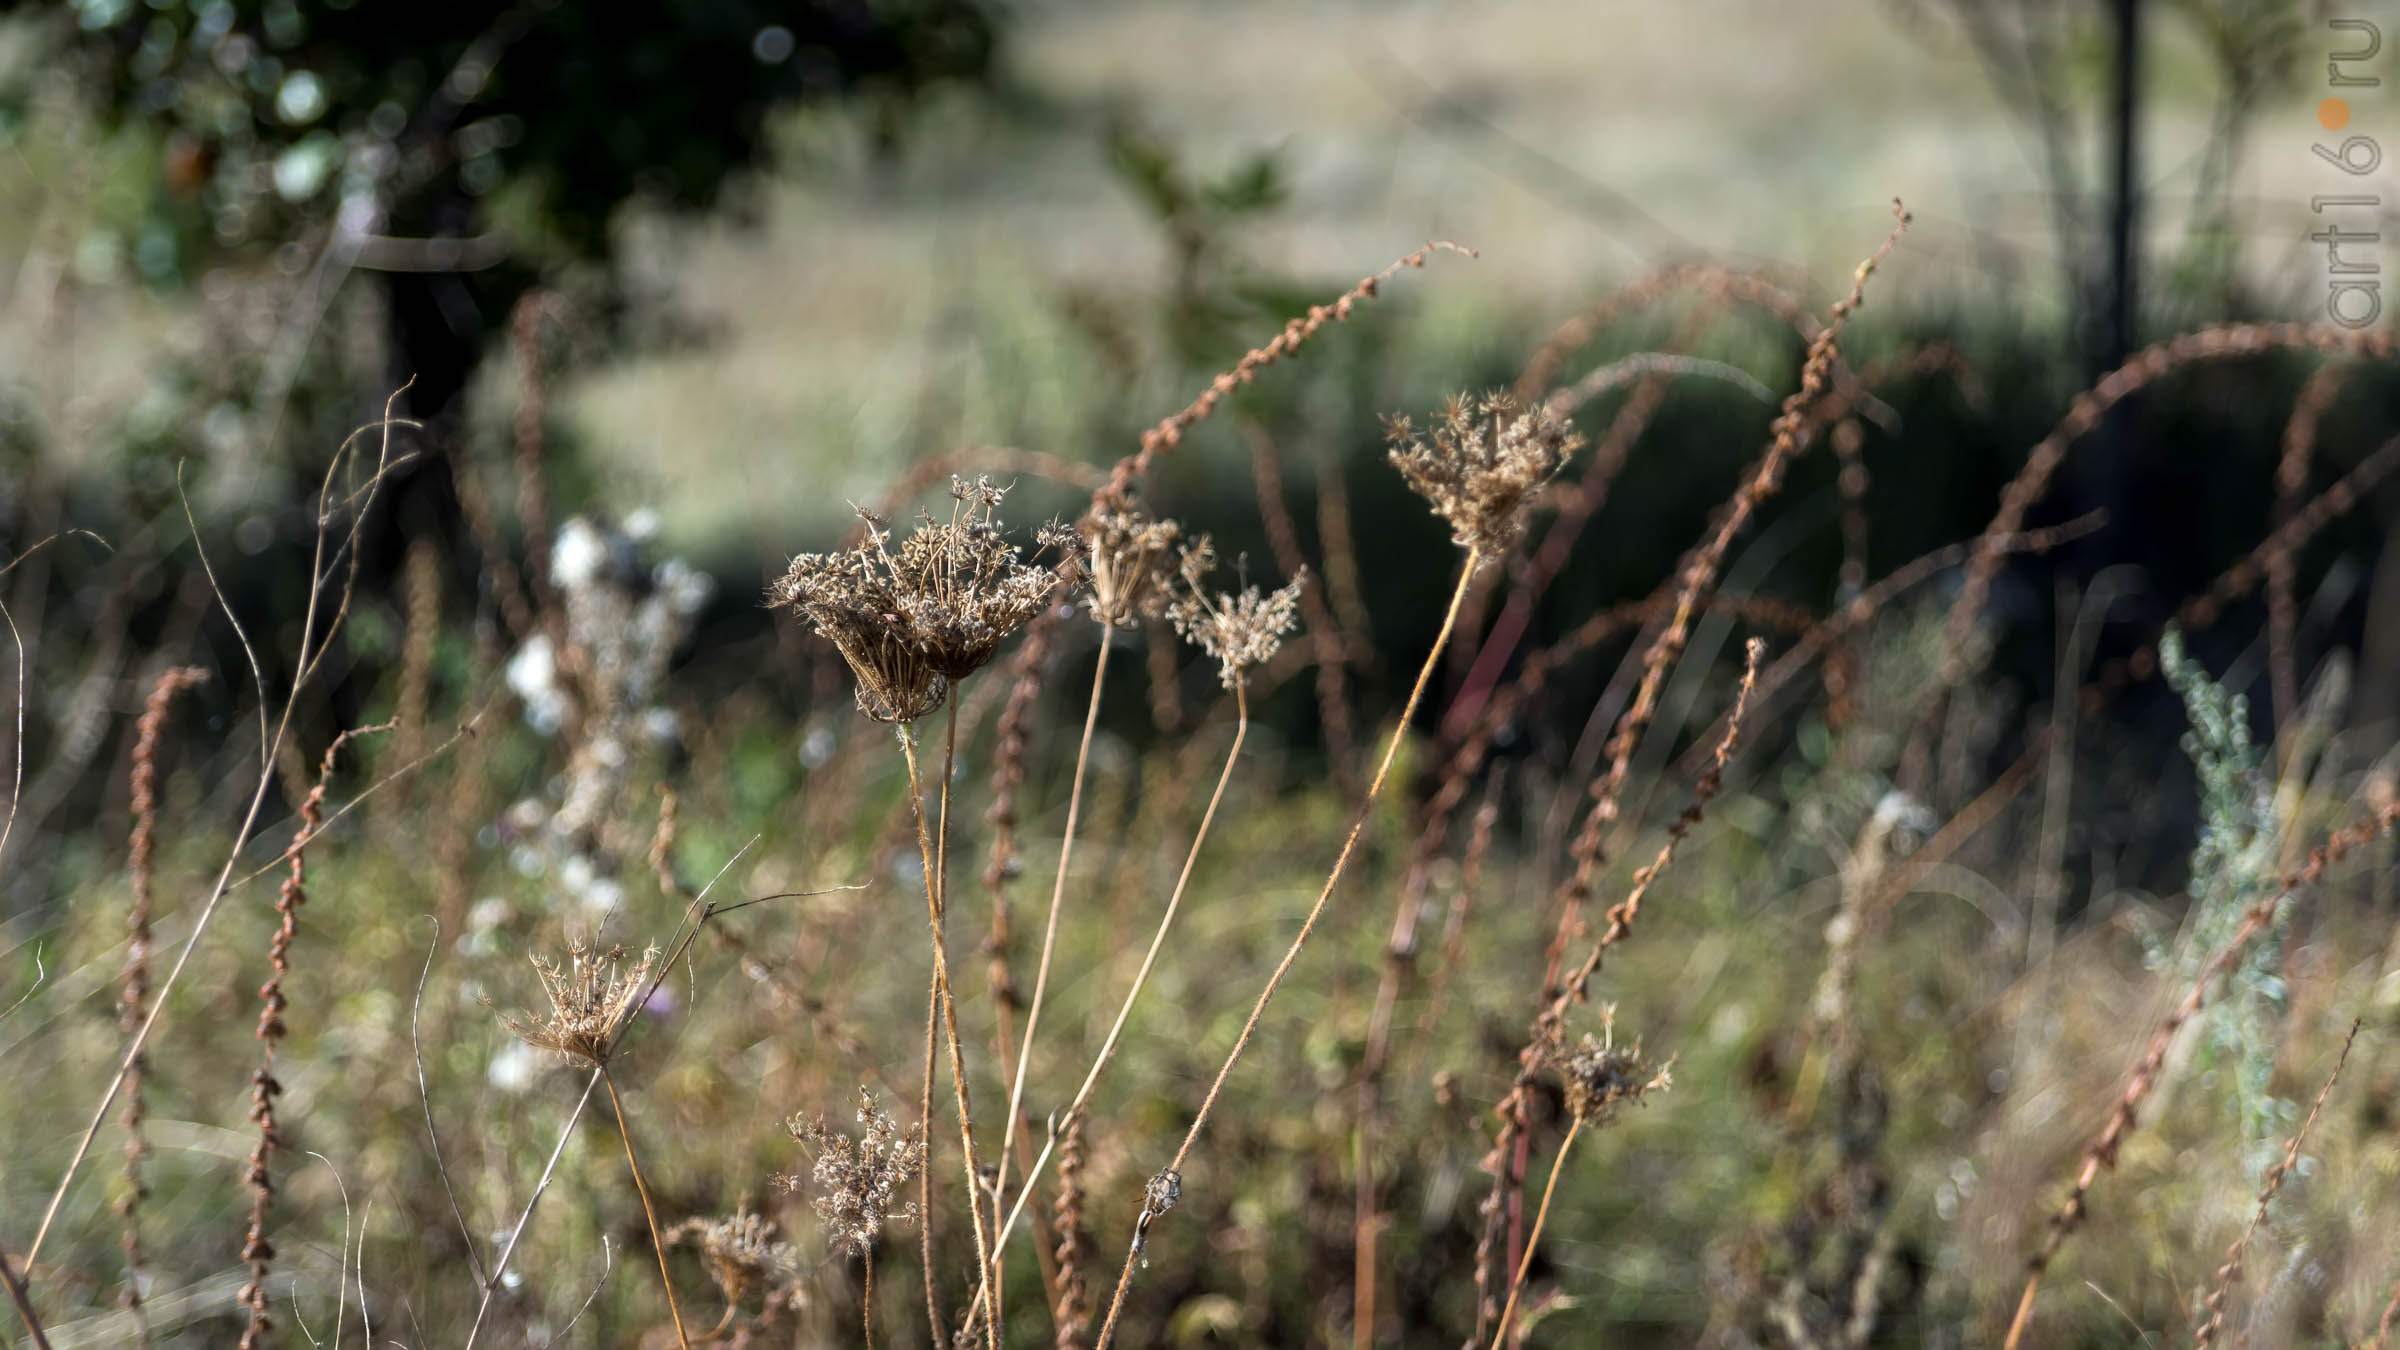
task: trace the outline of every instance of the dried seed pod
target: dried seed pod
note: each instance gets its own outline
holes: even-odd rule
[[[648,947],[638,959],[629,959],[621,947],[597,954],[582,943],[571,944],[565,966],[538,955],[530,958],[551,1008],[548,1014],[540,1017],[503,1016],[503,1021],[515,1035],[536,1048],[560,1052],[595,1067],[604,1066],[615,1049],[617,1038],[647,996],[660,954],[656,946]]]
[[[1164,611],[1168,602],[1166,586],[1172,574],[1168,557],[1181,537],[1181,527],[1174,521],[1151,518],[1134,509],[1095,512],[1083,522],[1080,544],[1092,591],[1090,610],[1093,619],[1107,627],[1129,627],[1143,617],[1156,617]]]
[[[1254,584],[1237,593],[1208,591],[1204,582],[1216,559],[1209,539],[1203,535],[1184,551],[1178,574],[1182,592],[1167,607],[1168,616],[1185,639],[1194,643],[1219,661],[1221,681],[1228,690],[1244,685],[1250,672],[1273,658],[1285,635],[1297,627],[1302,581],[1298,576],[1273,593],[1264,593]]]
[[[862,510],[868,533],[858,546],[838,553],[800,555],[770,588],[769,606],[796,610],[839,650],[859,681],[857,697],[861,711],[881,722],[911,722],[940,706],[950,685],[984,666],[1006,638],[1042,610],[1058,584],[1057,574],[1023,560],[1006,541],[994,513],[1006,494],[987,480],[952,480],[955,506],[947,523],[921,514],[918,529],[894,551],[884,524]],[[1040,544],[1046,549],[1066,543],[1063,530],[1044,529]]]
[[[828,1226],[829,1236],[862,1257],[868,1254],[886,1222],[913,1222],[919,1217],[915,1203],[894,1204],[901,1190],[923,1163],[926,1148],[921,1125],[903,1130],[862,1085],[858,1093],[858,1120],[864,1131],[858,1142],[833,1128],[823,1117],[794,1117],[786,1126],[793,1136],[817,1152],[809,1179],[794,1175],[780,1178],[787,1191],[813,1186],[812,1204]]]
[[[1471,401],[1463,396],[1450,399],[1428,436],[1420,436],[1408,417],[1393,418],[1388,425],[1389,457],[1410,485],[1452,528],[1455,543],[1476,552],[1485,567],[1499,560],[1513,545],[1537,493],[1584,441],[1571,425],[1546,405],[1523,411],[1505,391]]]
[[[665,1234],[669,1244],[696,1246],[710,1275],[728,1306],[738,1307],[763,1290],[770,1293],[791,1288],[805,1273],[798,1253],[791,1243],[778,1240],[776,1223],[747,1209],[745,1204],[731,1216],[718,1219],[689,1218]]]

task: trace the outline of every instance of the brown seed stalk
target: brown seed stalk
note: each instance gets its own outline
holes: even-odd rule
[[[208,672],[195,666],[166,669],[156,680],[139,721],[130,774],[131,811],[134,821],[129,843],[129,872],[133,903],[120,1006],[120,1027],[129,1037],[138,1031],[148,1011],[153,908],[153,866],[157,821],[157,750],[175,695],[208,679]],[[126,1271],[120,1302],[133,1316],[137,1344],[149,1345],[151,1331],[139,1290],[144,1263],[139,1224],[140,1205],[150,1195],[140,1170],[150,1151],[144,1132],[147,1055],[137,1053],[126,1079],[123,1119],[127,1134],[124,1156],[125,1189],[117,1207],[124,1224],[121,1239]]]
[[[2277,887],[2245,910],[2242,921],[2201,971],[2169,1014],[2155,1027],[2103,1129],[2084,1149],[2080,1168],[2067,1196],[2050,1219],[2048,1236],[2027,1264],[2027,1279],[2003,1343],[2003,1350],[2017,1350],[2023,1341],[2044,1276],[2064,1244],[2088,1214],[2088,1196],[2101,1171],[2113,1169],[2124,1140],[2137,1125],[2139,1108],[2159,1083],[2175,1034],[2207,1005],[2212,986],[2238,964],[2252,943],[2271,926],[2284,900],[2302,888],[2318,883],[2331,864],[2400,824],[2400,800],[2388,801],[2360,821],[2333,833],[2313,849],[2304,864],[2283,874]]]
[[[2241,1235],[2228,1248],[2204,1308],[2205,1315],[2195,1334],[2195,1346],[2205,1350],[2223,1329],[2229,1295],[2240,1277],[2242,1260],[2271,1203],[2298,1162],[2299,1153],[2343,1069],[2363,1022],[2354,1018],[2336,1062],[2280,1160],[2268,1168],[2262,1178],[2254,1210]]]
[[[244,1179],[253,1195],[241,1258],[250,1265],[250,1277],[236,1298],[249,1312],[249,1321],[240,1342],[241,1350],[261,1350],[272,1330],[267,1284],[275,1251],[265,1234],[266,1219],[276,1192],[270,1173],[271,1157],[283,1146],[283,1132],[274,1101],[284,1090],[274,1074],[277,1047],[287,1033],[283,981],[289,970],[289,950],[297,931],[297,914],[306,901],[305,849],[323,825],[325,789],[339,752],[353,737],[388,730],[390,723],[341,732],[325,750],[317,780],[304,796],[300,808],[301,823],[286,848],[287,874],[279,889],[276,910],[280,920],[269,946],[270,975],[259,991],[261,1010],[255,1034],[261,1045],[261,1063],[252,1076],[250,1118],[259,1135],[245,1166]]]

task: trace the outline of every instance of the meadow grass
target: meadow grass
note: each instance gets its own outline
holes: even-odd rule
[[[1432,244],[1288,320],[1105,468],[1019,450],[958,451],[948,505],[795,558],[768,592],[787,657],[709,703],[681,694],[707,581],[595,510],[551,521],[539,407],[516,419],[515,541],[491,501],[461,494],[484,566],[477,623],[449,621],[424,548],[409,546],[392,602],[360,591],[359,544],[416,430],[388,416],[336,454],[320,488],[300,627],[253,633],[206,549],[193,559],[243,661],[160,676],[126,772],[130,835],[76,840],[90,883],[1,927],[0,1052],[25,1090],[1,1097],[0,1271],[27,1344],[323,1344],[348,1330],[404,1345],[1133,1344],[1578,1345],[1600,1334],[1724,1345],[2118,1343],[2152,1329],[2280,1343],[2381,1343],[2395,1268],[2390,1032],[2400,1017],[2388,901],[2357,884],[2387,871],[2400,798],[2373,756],[2340,758],[2289,636],[2298,554],[2400,457],[2392,445],[2312,471],[2326,387],[2304,390],[2282,448],[2273,531],[2172,616],[2200,632],[2267,586],[2280,746],[2244,741],[2245,711],[2155,627],[2093,669],[2066,669],[2047,724],[2021,736],[2000,725],[1980,640],[2002,561],[2105,529],[2091,518],[2028,529],[2060,468],[2115,407],[2186,369],[2292,351],[2388,359],[2388,337],[2233,324],[2158,343],[2072,401],[1974,539],[1874,572],[1861,441],[1886,379],[1974,374],[1951,349],[1862,362],[1845,353],[1907,214],[1821,315],[1763,274],[1674,268],[1609,294],[1528,351],[1514,391],[1431,391],[1386,424],[1390,473],[1447,552],[1410,643],[1358,631],[1358,534],[1293,518],[1274,441],[1248,437],[1278,577],[1218,582],[1208,539],[1172,515],[1186,439],[1456,247]],[[1755,458],[1660,588],[1553,632],[1541,606],[1669,383],[1751,378],[1680,349],[1579,365],[1609,318],[1697,290],[1671,347],[1692,348],[1732,308],[1763,308],[1807,344]],[[2206,823],[2190,907],[2113,892],[2061,911],[2061,812],[2145,791],[2098,720],[2165,667],[2189,711]],[[1741,547],[1810,455],[1840,457],[1841,593],[1824,606],[1752,589]],[[403,616],[366,710],[307,748],[343,624],[379,611]],[[1071,521],[1012,533],[987,472],[1053,473],[1087,501]],[[171,698],[238,752],[180,764],[163,737]],[[1297,741],[1257,711],[1282,695],[1352,736]],[[1032,950],[1015,914],[1023,878],[1049,882]],[[1611,654],[1596,708],[1561,678]]]

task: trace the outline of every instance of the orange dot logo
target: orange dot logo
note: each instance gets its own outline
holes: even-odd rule
[[[2317,111],[2318,122],[2328,131],[2338,131],[2350,123],[2351,111],[2346,101],[2337,97],[2329,97],[2322,102]]]

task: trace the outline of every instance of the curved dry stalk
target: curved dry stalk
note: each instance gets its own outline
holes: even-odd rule
[[[1235,685],[1237,716],[1235,734],[1224,764],[1153,937],[1102,1046],[1079,1089],[1061,1116],[1071,1118],[1088,1104],[1100,1076],[1111,1060],[1137,999],[1145,987],[1183,897],[1244,742],[1249,724],[1245,685]],[[1004,1260],[1007,1242],[1056,1141],[1054,1135],[1036,1158],[994,1243],[994,1266]]]
[[[2195,1333],[2195,1350],[2206,1350],[2223,1329],[2229,1297],[2240,1276],[2242,1260],[2273,1199],[2298,1162],[2299,1152],[2342,1072],[2363,1022],[2354,1018],[2333,1069],[2325,1081],[2300,1126],[2289,1141],[2281,1160],[2266,1170],[2251,1218],[2236,1241],[2230,1246],[2216,1275],[2215,1285],[2204,1306],[2206,1316]]]
[[[1103,625],[1099,650],[1095,660],[1092,688],[1077,753],[1067,813],[1036,975],[1013,1076],[993,1187],[995,1202],[1005,1191],[1031,1053],[1046,992],[1065,887],[1078,825],[1091,747],[1101,704],[1114,631]]]
[[[1495,1180],[1483,1203],[1485,1222],[1475,1261],[1478,1317],[1474,1341],[1479,1343],[1494,1301],[1488,1295],[1491,1258],[1504,1198],[1521,1182],[1526,1149],[1522,1131],[1535,1047],[1596,969],[1602,952],[1630,931],[1630,905],[1612,910],[1610,927],[1574,980],[1560,980],[1569,945],[1583,928],[1583,911],[1606,857],[1607,833],[1617,820],[1634,756],[1657,712],[1669,669],[1683,656],[1695,617],[1714,595],[1725,556],[1733,540],[1780,487],[1788,464],[1803,451],[1815,432],[1811,413],[1832,385],[1839,360],[1839,336],[1863,303],[1865,286],[1913,220],[1899,198],[1893,198],[1894,226],[1875,251],[1855,268],[1850,292],[1832,306],[1830,320],[1812,337],[1797,389],[1787,397],[1771,428],[1768,445],[1719,515],[1709,535],[1680,567],[1672,614],[1665,628],[1643,652],[1641,678],[1607,742],[1608,766],[1585,789],[1589,804],[1568,850],[1573,866],[1553,895],[1558,917],[1545,961],[1543,997],[1514,1084],[1495,1112],[1500,1122],[1485,1161]]]
[[[666,1262],[665,1247],[658,1228],[655,1212],[631,1139],[629,1122],[613,1078],[603,1064],[600,1069],[602,1082],[606,1086],[630,1172],[645,1214],[673,1323],[681,1350],[690,1350],[690,1341],[683,1325],[679,1303]]]
[[[484,1324],[494,1295],[501,1282],[510,1260],[541,1198],[551,1181],[564,1150],[601,1079],[599,1071],[595,1067],[579,1100],[560,1131],[559,1138],[534,1189],[495,1261],[491,1274],[485,1280],[475,1319],[462,1350],[472,1350]]]
[[[2047,1270],[2087,1215],[2089,1194],[2102,1170],[2113,1170],[2125,1137],[2137,1127],[2139,1109],[2163,1076],[2169,1051],[2178,1032],[2207,1006],[2212,985],[2234,969],[2250,946],[2271,926],[2284,901],[2302,888],[2319,883],[2333,862],[2400,826],[2400,802],[2389,802],[2316,845],[2302,864],[2282,874],[2276,887],[2244,910],[2242,921],[2196,976],[2172,1010],[2155,1026],[2102,1130],[2087,1144],[2068,1195],[2051,1217],[2043,1244],[2027,1262],[2027,1278],[2003,1341],[2003,1350],[2017,1350],[2022,1344]]]
[[[2391,330],[2358,331],[2288,322],[2226,324],[2180,335],[2136,352],[2075,399],[2056,427],[2031,450],[2017,476],[2004,489],[1999,507],[1983,532],[1986,539],[2018,531],[2029,509],[2042,498],[2071,448],[2099,426],[2107,411],[2175,370],[2194,363],[2291,350],[2388,359],[2396,342]],[[1964,678],[1969,636],[1990,593],[2001,560],[1997,552],[1976,554],[1945,621],[1944,657],[1936,683],[1946,690]]]
[[[1520,1260],[1512,1279],[1504,1306],[1491,1343],[1492,1350],[1498,1350],[1504,1341],[1536,1251],[1556,1187],[1572,1148],[1585,1122],[1581,1115],[1573,1120],[1555,1159]]]
[[[898,733],[905,759],[925,881],[934,968],[934,998],[946,1037],[963,1149],[971,1223],[977,1255],[979,1298],[991,1307],[989,1237],[983,1218],[981,1170],[944,940],[946,904],[938,869],[936,848],[928,832],[916,749],[910,726],[903,724]],[[985,1319],[988,1350],[998,1350],[998,1337],[994,1319]],[[930,1330],[938,1339],[943,1333],[938,1320]],[[930,1265],[924,1275],[930,1289],[932,1274]],[[954,729],[956,699],[950,700]]]
[[[134,823],[129,840],[129,872],[133,902],[120,1006],[120,1028],[129,1035],[137,1028],[147,1008],[153,909],[153,863],[157,824],[158,744],[176,694],[207,679],[207,671],[197,667],[176,667],[162,672],[151,690],[138,726],[130,773],[129,800]],[[141,1169],[151,1152],[144,1132],[146,1109],[144,1097],[147,1057],[137,1060],[124,1090],[126,1139],[123,1172],[127,1190],[118,1207],[124,1222],[121,1243],[126,1268],[121,1301],[133,1318],[136,1345],[147,1348],[153,1336],[140,1291],[145,1258],[140,1229],[140,1206],[150,1194]]]
[[[596,1064],[577,1103],[567,1120],[534,1188],[501,1249],[488,1276],[484,1276],[477,1312],[462,1350],[473,1350],[509,1262],[552,1179],[562,1154],[602,1077]],[[723,907],[706,901],[706,896],[757,840],[755,836],[740,847],[688,903],[666,957],[635,1004],[645,1006],[709,920],[717,914],[755,902],[750,900]],[[618,1027],[619,1042],[630,1022]]]
[[[36,1350],[50,1350],[50,1345],[43,1327],[31,1304],[25,1282],[19,1278],[8,1262],[5,1251],[0,1249],[0,1287],[4,1287]]]
[[[482,1264],[471,1229],[464,1218],[442,1151],[430,1104],[430,1093],[424,1066],[419,1029],[425,989],[433,962],[441,942],[441,925],[436,918],[434,940],[429,946],[412,1003],[410,1030],[412,1057],[427,1134],[430,1154],[437,1175],[441,1181],[469,1263],[479,1282],[483,1279]]]
[[[299,693],[329,651],[348,609],[349,592],[346,584],[330,615],[325,613],[325,588],[341,558],[348,556],[355,571],[357,544],[371,496],[393,467],[391,428],[417,424],[392,417],[388,400],[384,418],[346,439],[328,467],[318,495],[318,530],[310,568],[311,585],[302,620],[296,669],[288,693],[270,731],[263,672],[257,654],[216,577],[204,548],[197,552],[211,589],[235,631],[262,695],[259,713],[261,761],[257,779],[224,861],[181,949],[137,1030],[131,1036],[51,1196],[23,1259],[30,1271],[56,1221],[68,1193],[168,1003],[170,995],[230,890],[233,872],[258,823],[268,791],[275,781],[274,758],[296,715]],[[352,459],[351,452],[360,435],[379,426],[383,433],[380,454],[366,483],[340,502],[352,510],[348,533],[327,552],[336,505],[334,479]],[[197,546],[199,532],[186,499],[183,506]]]
[[[1234,690],[1237,708],[1236,728],[1226,759],[1153,937],[1100,1051],[1068,1109],[1069,1116],[1087,1104],[1101,1074],[1110,1062],[1138,997],[1145,987],[1185,892],[1238,758],[1249,727],[1246,686],[1237,684]]]
[[[1482,559],[1480,549],[1468,548],[1447,606],[1440,630],[1419,672],[1343,845],[1316,900],[1283,957],[1259,995],[1235,1043],[1216,1076],[1173,1160],[1152,1182],[1094,1350],[1107,1350],[1122,1312],[1131,1278],[1145,1243],[1150,1222],[1180,1199],[1180,1170],[1209,1119],[1235,1066],[1253,1037],[1269,1003],[1289,973],[1324,912],[1356,848],[1432,675],[1456,628],[1459,611]]]
[[[1293,317],[1269,342],[1244,354],[1232,368],[1217,375],[1189,405],[1142,433],[1139,452],[1123,457],[1111,470],[1107,480],[1093,495],[1092,508],[1123,507],[1133,480],[1146,472],[1157,456],[1175,449],[1192,426],[1206,419],[1232,393],[1255,378],[1259,370],[1293,354],[1328,323],[1345,322],[1359,304],[1377,297],[1383,282],[1404,269],[1422,269],[1430,255],[1440,250],[1472,259],[1478,256],[1475,250],[1446,240],[1432,241],[1360,281],[1330,303],[1311,306],[1305,315]]]

